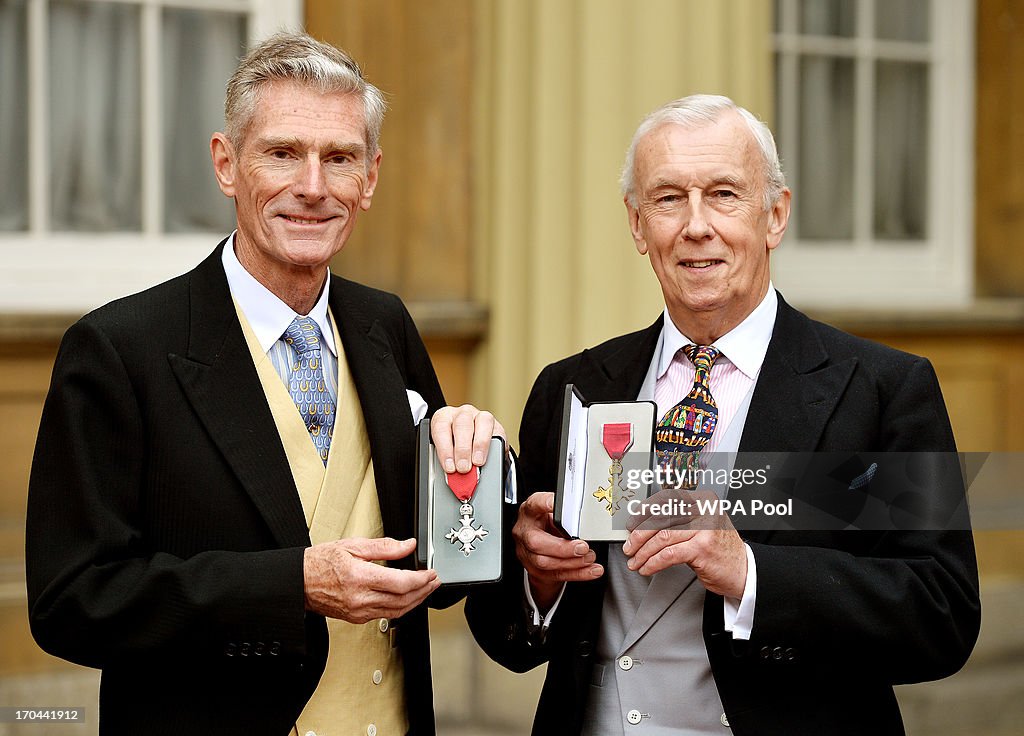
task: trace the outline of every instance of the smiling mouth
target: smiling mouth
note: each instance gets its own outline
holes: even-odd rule
[[[691,260],[681,261],[680,265],[689,268],[701,269],[724,263],[724,261],[715,259],[716,260]]]
[[[333,217],[318,218],[304,218],[283,214],[279,216],[290,222],[302,225],[313,225],[320,224],[329,220],[333,219]]]

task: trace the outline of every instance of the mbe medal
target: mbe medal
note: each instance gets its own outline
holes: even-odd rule
[[[621,483],[622,466],[621,461],[626,453],[633,443],[633,423],[607,423],[602,426],[602,444],[612,461],[609,471],[609,477],[607,487],[600,487],[592,494],[596,499],[605,503],[607,512],[613,516],[620,508],[622,502],[630,499],[635,495],[634,491],[624,488]]]
[[[489,533],[482,525],[474,527],[473,508],[470,502],[475,492],[479,479],[480,470],[475,468],[467,474],[454,473],[446,474],[447,484],[454,494],[462,503],[459,510],[460,520],[460,526],[451,528],[445,537],[452,544],[461,544],[461,551],[467,558],[475,550],[474,543],[480,541]]]

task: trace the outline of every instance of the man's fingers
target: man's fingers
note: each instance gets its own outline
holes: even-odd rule
[[[398,540],[388,537],[371,539],[361,538],[351,538],[342,540],[342,544],[346,550],[354,556],[369,561],[399,560],[413,553],[416,547],[416,540],[412,538],[404,540]]]
[[[482,466],[486,461],[491,438],[496,435],[505,438],[505,431],[490,412],[480,410],[468,403],[457,408],[445,407],[437,411],[431,419],[431,434],[435,450],[446,473],[458,472],[463,473],[471,471],[474,466]]]
[[[534,555],[543,555],[562,559],[577,560],[591,552],[588,544],[582,540],[569,540],[555,536],[543,529],[531,526],[523,528],[515,535],[517,540],[528,553]]]
[[[652,537],[660,530],[654,529],[639,528],[632,531],[623,545],[623,551],[626,556],[632,556]]]
[[[445,407],[436,411],[431,420],[431,436],[437,456],[440,460],[445,472],[455,472],[453,428],[452,424],[454,415],[456,411],[453,407]]]
[[[531,495],[521,504],[519,514],[521,519],[524,515],[535,518],[541,518],[545,519],[554,512],[554,492],[536,492]]]
[[[474,432],[472,438],[472,463],[476,466],[482,466],[486,461],[491,439],[496,434],[495,430],[496,422],[492,414],[486,411],[479,411],[474,420]]]
[[[524,552],[525,560],[521,560],[528,567],[542,573],[564,570],[569,570],[585,568],[595,563],[596,559],[596,553],[592,551],[583,556],[569,558]]]
[[[647,563],[649,559],[656,555],[666,548],[688,541],[694,536],[694,532],[670,530],[649,531],[633,532],[623,549],[624,553],[631,557],[627,564],[630,570],[640,570]],[[636,533],[647,538],[640,544],[634,547]]]
[[[474,445],[475,421],[478,411],[470,405],[463,405],[456,410],[452,424],[452,433],[454,440],[454,456],[455,470],[460,473],[467,473],[473,468],[472,455]]]
[[[543,575],[536,575],[530,571],[531,578],[548,582],[586,582],[599,578],[604,572],[603,566],[596,564],[592,564],[578,569],[549,571]]]
[[[354,623],[363,623],[378,618],[395,618],[400,617],[425,601],[427,597],[439,587],[441,581],[435,577],[431,582],[414,588],[403,594],[390,593],[378,590],[368,590],[355,597],[353,609],[346,619]]]
[[[430,585],[438,577],[435,570],[405,570],[386,567],[375,563],[356,561],[358,574],[362,576],[368,589],[391,595],[404,595]]]

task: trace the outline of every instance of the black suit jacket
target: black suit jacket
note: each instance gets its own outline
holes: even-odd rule
[[[40,646],[56,656],[103,670],[100,693],[100,729],[103,734],[287,734],[316,686],[326,662],[328,639],[324,618],[304,611],[302,560],[310,539],[285,453],[233,306],[221,261],[222,245],[191,273],[92,312],[70,328],[62,341],[42,417],[30,481],[27,528],[27,581],[32,632]],[[417,390],[434,410],[445,403],[430,360],[408,312],[397,297],[332,275],[330,303],[365,415],[385,533],[401,540],[414,535],[412,510],[415,435],[406,389]],[[395,623],[406,671],[405,693],[413,732],[434,733],[426,613],[421,606]]]
[[[903,728],[892,685],[945,677],[960,668],[972,649],[981,622],[976,563],[970,531],[941,532],[829,531],[742,532],[754,554],[757,571],[756,609],[751,640],[742,643],[723,631],[722,597],[707,593],[702,629],[712,670],[733,734],[899,734]],[[844,333],[809,319],[780,298],[773,336],[754,391],[740,445],[741,452],[872,452],[955,451],[951,428],[935,375],[928,361]],[[606,580],[569,584],[543,643],[529,633],[522,612],[522,573],[513,553],[508,555],[504,588],[500,594],[475,593],[467,603],[467,617],[481,646],[496,660],[520,672],[546,661],[550,662],[533,729],[536,734],[578,734],[591,678]],[[526,492],[555,489],[562,397],[566,383],[574,383],[588,400],[635,400],[653,357],[662,325],[661,318],[645,330],[620,337],[546,367],[537,379],[525,409],[520,432],[522,487]],[[607,545],[595,545],[603,562]]]

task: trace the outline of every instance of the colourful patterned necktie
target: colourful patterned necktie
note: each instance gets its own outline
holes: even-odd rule
[[[298,353],[290,367],[289,390],[294,402],[306,425],[312,440],[321,458],[326,466],[333,432],[335,407],[324,381],[321,356],[322,334],[316,321],[308,317],[295,317],[281,338]]]
[[[667,411],[656,428],[656,456],[658,464],[664,471],[673,473],[670,477],[683,480],[682,487],[692,489],[695,485],[689,470],[696,469],[699,453],[708,443],[716,427],[718,415],[718,408],[708,386],[712,366],[721,352],[714,347],[689,344],[682,349],[696,368],[694,383],[688,394],[677,404]]]

